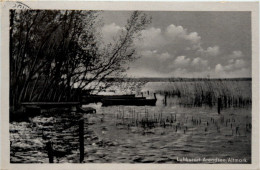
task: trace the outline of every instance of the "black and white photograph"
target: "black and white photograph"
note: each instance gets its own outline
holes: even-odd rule
[[[252,73],[252,45],[252,12],[243,10],[224,11],[138,10],[114,10],[32,9],[20,2],[23,8],[9,9],[8,13],[9,59],[9,81],[9,128],[8,132],[10,164],[61,164],[65,163],[78,164],[156,164],[252,164],[253,117],[252,112],[253,94]]]

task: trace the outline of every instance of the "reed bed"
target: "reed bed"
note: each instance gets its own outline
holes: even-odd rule
[[[220,115],[214,115],[205,117],[201,117],[195,114],[196,115],[181,113],[182,114],[170,113],[156,112],[152,112],[145,108],[144,112],[136,112],[134,107],[127,110],[123,108],[118,107],[116,115],[116,126],[123,126],[129,129],[135,127],[143,129],[143,133],[149,132],[153,129],[160,128],[169,128],[173,129],[173,131],[184,134],[189,133],[195,134],[196,132],[199,133],[203,132],[205,135],[210,134],[219,133],[223,133],[223,135],[230,136],[236,135],[237,136],[246,136],[251,135],[252,126],[250,118],[247,116],[243,118],[240,116],[232,114]]]
[[[178,104],[185,106],[196,107],[200,107],[204,105],[211,107],[217,105],[219,97],[221,99],[223,108],[232,107],[243,107],[250,106],[252,102],[251,89],[251,81],[240,81],[232,80],[234,81],[220,80],[202,80],[204,81],[182,82],[172,82],[168,83],[164,89],[155,89],[155,92],[169,97],[177,97]]]

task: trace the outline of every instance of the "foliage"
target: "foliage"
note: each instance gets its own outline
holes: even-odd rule
[[[114,43],[104,47],[101,43],[99,34],[96,29],[100,23],[98,17],[99,11],[79,11],[41,10],[10,10],[10,87],[11,105],[16,107],[23,101],[64,101],[73,100],[79,91],[86,88],[93,89],[97,88],[100,83],[104,83],[106,77],[113,76],[120,76],[126,69],[125,65],[136,58],[133,40],[138,37],[140,31],[144,29],[150,22],[146,15],[141,12],[134,12],[128,20],[124,31],[121,32],[118,39]]]

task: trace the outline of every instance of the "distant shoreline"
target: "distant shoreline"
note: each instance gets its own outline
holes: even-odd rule
[[[165,78],[153,77],[147,78],[149,77],[143,77],[141,78],[107,78],[106,81],[113,82],[113,81],[124,82],[139,82],[143,81],[148,82],[185,82],[202,81],[252,81],[252,78]]]

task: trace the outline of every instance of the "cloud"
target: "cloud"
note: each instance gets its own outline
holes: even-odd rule
[[[141,51],[140,55],[143,57],[147,58],[151,58],[154,57],[155,54],[156,56],[157,52],[156,50],[150,51],[152,50],[143,50],[145,51]]]
[[[115,23],[111,23],[111,24],[104,25],[101,29],[101,30],[103,41],[105,44],[112,43],[114,39],[116,39],[119,34],[123,31],[125,31],[125,28],[117,25]]]
[[[146,30],[142,30],[141,32],[143,39],[144,37],[143,41],[145,42],[149,42],[159,38],[160,40],[161,38],[161,30],[160,28],[156,28],[152,27]]]
[[[186,29],[185,29],[181,26],[176,26],[173,24],[169,25],[166,29],[166,34],[167,34],[172,37],[175,38],[180,37],[182,37],[186,36],[187,33],[185,32],[187,32]]]
[[[194,32],[188,33],[186,28],[185,30],[182,26],[176,26],[173,24],[169,25],[166,29],[166,35],[174,39],[182,39],[187,40],[194,44],[196,44],[200,42],[201,38],[198,34],[197,32]]]
[[[197,32],[190,32],[186,29],[181,26],[175,26],[174,24],[170,24],[172,25],[167,26],[165,30],[160,28],[156,28],[152,27],[146,30],[143,30],[141,33],[142,40],[137,40],[135,41],[136,47],[140,50],[148,50],[146,49],[160,51],[161,53],[166,52],[171,53],[169,54],[177,56],[181,56],[183,55],[191,58],[200,57],[207,57],[218,56],[220,53],[220,49],[217,45],[203,49],[201,46],[201,41],[202,39]]]
[[[165,37],[164,37],[162,32],[160,28],[156,28],[152,27],[151,28],[144,30],[141,31],[141,35],[140,39],[136,39],[134,40],[134,44],[135,44],[137,48],[147,50],[160,49],[160,47],[168,43],[165,41]]]
[[[164,52],[166,53],[162,53],[160,56],[160,59],[166,60],[171,58],[172,57],[168,52]]]
[[[250,76],[251,72],[249,62],[251,61],[244,60],[244,53],[240,50],[233,50],[229,52],[221,49],[218,44],[207,46],[203,43],[203,38],[196,32],[189,32],[187,29],[180,25],[171,24],[163,28],[150,27],[142,31],[140,39],[135,39],[134,42],[137,54],[141,57],[137,61],[130,64],[130,69],[128,72],[129,75],[140,77],[151,76],[171,77],[175,76],[180,77],[206,77],[209,75],[212,77],[229,77]],[[102,26],[102,30],[104,42],[109,43],[123,31],[124,33],[125,28],[117,25],[114,23]]]
[[[129,65],[131,70],[129,71],[131,74],[139,75],[135,73],[139,71],[140,75],[145,74],[149,71],[146,70],[154,70],[149,72],[152,74],[156,71],[158,74],[167,74],[173,70],[168,67],[172,65],[175,58],[174,56],[167,52],[161,53],[155,50],[144,50],[146,51],[142,51],[138,52],[138,55],[142,56],[137,60]]]
[[[225,71],[224,70],[223,66],[221,64],[217,64],[215,67],[215,72],[217,73]]]
[[[225,71],[226,72],[230,72],[236,70],[243,69],[246,65],[245,61],[241,59],[236,59],[238,60],[229,60],[228,64],[229,62],[229,64],[223,66],[222,64],[217,64],[215,67],[215,71],[217,72],[221,72]]]
[[[234,59],[229,59],[228,62],[230,64],[234,62]]]
[[[212,47],[208,47],[206,51],[205,52],[207,56],[215,56],[219,55],[220,51],[218,46],[214,46]]]
[[[198,34],[197,32],[193,32],[189,33],[186,28],[185,30],[182,26],[176,26],[172,24],[163,29],[159,28],[151,27],[145,30],[141,31],[141,39],[138,39],[134,41],[134,42],[136,46],[139,50],[152,50],[157,49],[155,50],[162,52],[160,53],[168,52],[172,54],[173,55],[185,55],[186,52],[187,54],[187,49],[193,50],[197,50],[200,45],[200,42],[201,38]]]
[[[191,32],[193,33],[189,33],[187,37],[186,35],[186,39],[191,41],[192,43],[196,44],[200,42],[201,38],[198,34],[197,32]]]
[[[201,65],[205,66],[208,65],[208,61],[206,60],[200,59],[202,58],[196,57],[198,58],[194,58],[192,62],[192,65]]]
[[[174,62],[175,66],[184,67],[188,66],[190,63],[191,59],[190,58],[186,58],[186,56],[178,56],[175,60]]]
[[[245,62],[244,60],[240,59],[239,59],[235,61],[234,66],[235,68],[239,69],[244,67],[246,63]]]
[[[174,57],[167,52],[162,53],[158,53],[158,51],[156,50],[151,51],[153,50],[144,50],[146,51],[141,51],[140,54],[143,58],[150,59],[160,60],[158,61],[166,60],[172,58]]]
[[[233,51],[232,54],[229,55],[230,58],[242,58],[243,57],[243,53],[240,51]]]
[[[201,58],[197,57],[196,58],[195,57],[191,63],[192,68],[193,66],[194,71],[198,71],[209,70],[210,68],[209,63],[208,65],[208,60],[205,59],[205,60]]]

